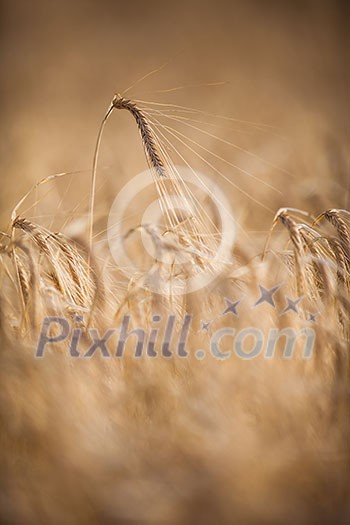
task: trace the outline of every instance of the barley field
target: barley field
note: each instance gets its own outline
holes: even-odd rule
[[[349,8],[344,2],[255,0],[127,3],[109,0],[42,1],[4,0],[0,6],[2,80],[1,84],[0,303],[0,522],[9,525],[55,525],[124,524],[345,525],[350,523],[350,156],[348,40]]]

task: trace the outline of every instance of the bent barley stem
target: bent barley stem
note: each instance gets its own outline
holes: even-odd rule
[[[145,150],[147,161],[154,169],[157,175],[161,178],[165,178],[167,175],[165,166],[158,152],[155,144],[156,140],[153,134],[146,117],[140,109],[130,100],[125,98],[119,94],[116,94],[113,99],[104,117],[99,130],[93,160],[92,177],[90,199],[89,244],[88,264],[90,264],[93,234],[94,208],[96,189],[97,168],[98,158],[104,128],[109,117],[114,109],[124,109],[129,111],[134,118],[137,124]]]

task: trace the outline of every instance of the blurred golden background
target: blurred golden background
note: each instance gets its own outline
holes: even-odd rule
[[[350,523],[349,488],[349,216],[341,211],[322,216],[316,229],[301,237],[298,213],[282,214],[284,241],[290,240],[288,250],[270,251],[262,264],[259,257],[276,210],[283,205],[307,210],[315,216],[330,208],[349,208],[349,2],[317,0],[149,1],[75,0],[0,0],[1,55],[0,230],[5,231],[14,206],[35,182],[58,172],[74,172],[33,191],[20,209],[21,219],[12,222],[16,242],[2,234],[0,318],[1,361],[0,376],[0,483],[1,523],[69,525],[138,523],[153,524],[260,524],[343,525]],[[193,167],[213,178],[225,192],[239,222],[252,233],[253,249],[238,234],[227,272],[205,289],[176,296],[168,286],[164,296],[149,291],[152,273],[134,271],[131,278],[122,275],[122,265],[113,264],[103,235],[112,200],[124,184],[148,166],[136,125],[128,111],[115,111],[108,122],[100,151],[92,265],[88,267],[80,252],[85,253],[86,216],[95,143],[100,123],[115,92],[121,92],[137,82],[129,97],[196,108],[199,131],[177,121],[164,119],[188,135],[181,146],[173,135],[174,145]],[[104,359],[74,359],[69,339],[58,352],[55,347],[41,360],[33,356],[43,316],[65,315],[75,327],[83,327],[82,350],[87,344],[87,330],[97,322],[98,334],[121,323],[123,313],[132,315],[132,327],[158,328],[168,312],[195,314],[189,341],[189,359]],[[313,359],[265,359],[197,360],[197,349],[207,348],[212,331],[228,325],[234,331],[250,327],[264,334],[287,328],[314,327],[316,335]],[[174,228],[176,244],[171,245],[164,229],[155,238],[165,253],[188,252],[185,268],[212,271],[213,265],[210,237],[181,236]],[[275,287],[276,299],[260,308],[258,290]],[[72,209],[82,229],[70,233],[64,230]],[[165,282],[171,284],[178,277],[172,261]],[[289,306],[305,299],[299,312]],[[225,308],[240,303],[238,314]],[[129,208],[143,211],[136,201]],[[186,144],[200,152],[202,160]]]
[[[135,88],[139,98],[156,101],[169,101],[240,119],[277,126],[284,140],[272,135],[257,149],[260,155],[294,174],[294,178],[280,173],[277,185],[284,193],[275,201],[270,201],[270,208],[283,205],[304,207],[317,212],[328,207],[344,208],[349,205],[349,162],[346,151],[349,137],[349,4],[339,1],[261,1],[203,2],[137,1],[130,2],[81,0],[69,1],[33,1],[1,1],[1,122],[2,132],[0,166],[1,180],[0,221],[3,228],[15,203],[35,181],[57,172],[90,169],[98,126],[113,93],[125,89],[139,78],[167,62],[165,67]],[[127,114],[113,119],[103,145],[101,164],[116,167],[122,180],[145,168],[145,161],[135,128]],[[173,87],[225,81],[223,86],[184,89],[167,96],[156,91]],[[254,136],[250,142],[245,139],[244,146],[256,152]],[[238,160],[234,150],[230,161]]]

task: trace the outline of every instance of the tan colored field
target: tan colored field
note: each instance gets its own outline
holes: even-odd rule
[[[124,4],[116,1],[28,2],[2,2],[0,52],[3,71],[1,87],[0,302],[1,365],[0,370],[0,523],[13,524],[248,524],[346,524],[350,522],[349,388],[350,284],[349,70],[347,62],[349,10],[343,2],[159,2]],[[95,144],[104,114],[104,126],[98,149]]]

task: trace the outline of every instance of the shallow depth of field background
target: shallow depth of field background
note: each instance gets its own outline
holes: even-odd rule
[[[349,357],[348,346],[349,234],[339,211],[325,241],[333,249],[305,250],[309,265],[298,268],[304,250],[296,243],[279,258],[272,253],[271,261],[260,265],[258,258],[278,207],[297,207],[316,215],[330,208],[350,208],[349,151],[349,9],[344,2],[262,0],[221,2],[49,0],[0,0],[1,134],[0,149],[0,233],[6,229],[14,206],[35,182],[56,173],[82,171],[44,185],[21,206],[20,214],[30,222],[16,221],[25,274],[8,239],[0,246],[3,275],[0,302],[0,506],[4,507],[1,523],[21,524],[157,523],[203,525],[218,523],[329,525],[349,524]],[[141,99],[184,105],[238,120],[215,120],[215,126],[199,126],[236,145],[228,149],[224,143],[187,127],[189,146],[198,141],[208,151],[198,150],[214,167],[210,169],[182,144],[181,152],[191,166],[205,171],[225,192],[240,224],[250,233],[251,244],[238,232],[233,263],[210,295],[207,289],[177,298],[152,294],[137,281],[126,282],[114,266],[108,267],[107,245],[96,243],[96,281],[87,278],[78,255],[68,259],[70,243],[49,232],[62,232],[83,242],[88,220],[81,219],[79,233],[63,230],[72,209],[80,219],[88,201],[92,160],[100,122],[115,91],[121,92],[139,78],[166,63],[164,67],[129,93]],[[265,334],[271,327],[310,326],[311,318],[283,313],[287,297],[297,297],[295,287],[308,275],[303,312],[317,315],[315,358],[305,363],[292,359],[218,361],[176,360],[73,360],[64,352],[47,353],[47,359],[34,359],[31,339],[19,337],[20,296],[12,274],[16,269],[23,296],[37,326],[57,300],[57,311],[69,316],[92,310],[101,333],[118,323],[125,311],[147,328],[153,312],[194,312],[196,321],[213,320],[215,326],[260,327]],[[137,127],[129,112],[115,111],[106,127],[99,160],[95,233],[103,232],[112,201],[122,186],[147,166]],[[290,267],[292,276],[276,294],[276,307],[255,308],[259,283],[270,287],[285,281],[282,260]],[[191,334],[190,353],[208,344],[207,334],[195,326]],[[239,315],[221,316],[225,298],[240,298]],[[283,229],[284,240],[298,238],[294,222]],[[166,89],[221,82],[225,85],[188,88],[165,93]],[[71,289],[87,292],[81,301],[70,300]],[[62,294],[54,278],[62,274],[66,285]],[[263,185],[244,171],[276,188]],[[234,187],[215,170],[222,170]],[[279,253],[284,249],[273,234]],[[27,209],[39,197],[39,206]]]
[[[14,1],[1,1],[1,78],[0,227],[5,229],[13,205],[34,182],[52,173],[90,168],[98,125],[114,92],[123,90],[144,74],[168,62],[166,67],[133,90],[139,97],[155,101],[167,101],[245,120],[278,126],[279,132],[257,137],[255,133],[240,135],[240,144],[295,175],[275,174],[272,182],[283,192],[272,194],[267,190],[258,197],[272,209],[283,205],[304,208],[316,213],[328,207],[346,208],[349,204],[349,165],[345,150],[349,137],[349,69],[347,64],[349,9],[345,2],[302,1],[164,2],[74,1]],[[101,152],[101,164],[112,168],[116,187],[146,167],[137,131],[129,115],[122,114],[112,117]],[[264,220],[263,230],[268,229],[272,215],[252,206],[251,202],[237,200],[242,209],[235,210],[246,222]],[[190,88],[165,95],[155,91],[185,85],[218,82],[227,82],[221,87]],[[216,152],[239,164],[241,160],[236,150],[222,152],[219,148]],[[256,174],[270,180],[271,173],[258,167]],[[238,180],[249,191],[259,191],[254,184]],[[86,192],[89,177],[86,173]]]

